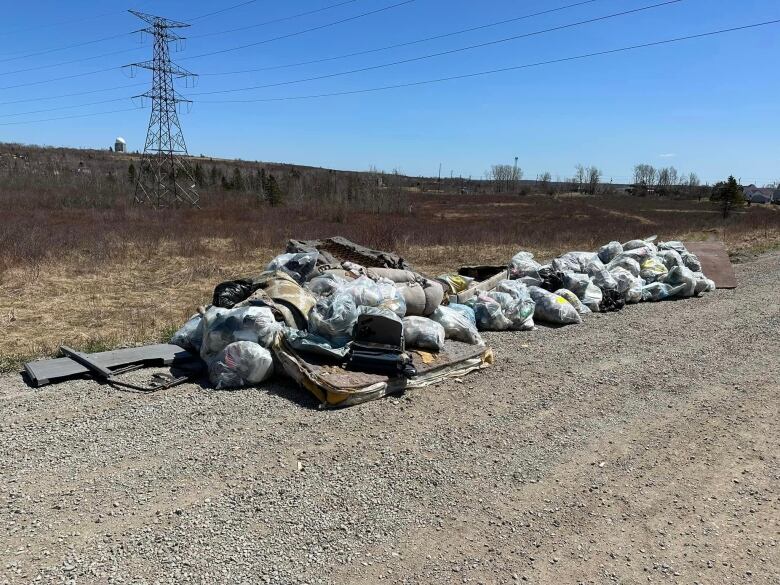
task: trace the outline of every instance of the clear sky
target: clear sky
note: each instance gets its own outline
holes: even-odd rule
[[[314,81],[286,83],[439,53],[653,5],[665,0],[598,0],[543,15],[393,49],[312,64],[268,69],[395,45],[575,4],[579,0],[415,0],[381,11],[405,0],[204,1],[140,0],[134,5],[123,1],[33,0],[26,2],[4,2],[0,42],[0,141],[107,148],[119,134],[128,140],[130,150],[143,149],[149,110],[91,114],[134,107],[130,97],[143,92],[151,77],[143,70],[134,79],[120,65],[151,58],[150,40],[129,34],[144,24],[124,10],[133,8],[192,23],[183,33],[191,37],[173,57],[182,66],[201,75],[196,88],[179,88],[196,102],[181,118],[190,153],[358,170],[374,167],[416,175],[449,174],[478,177],[493,163],[512,163],[516,155],[528,179],[546,170],[561,178],[572,175],[577,163],[600,166],[607,180],[625,182],[638,162],[697,172],[704,181],[716,181],[729,174],[760,184],[780,179],[780,76],[776,75],[780,46],[780,24],[689,41],[489,75],[383,91],[309,99],[231,103],[210,102],[307,96],[403,84],[564,58],[780,18],[778,0],[685,0],[666,6],[442,56]],[[213,92],[281,83],[285,85],[221,94]],[[254,43],[252,47],[206,56],[199,55]],[[266,70],[230,75],[216,74],[262,67]],[[278,19],[284,21],[226,32]],[[243,4],[207,18],[202,15]],[[62,95],[102,90],[76,97]]]

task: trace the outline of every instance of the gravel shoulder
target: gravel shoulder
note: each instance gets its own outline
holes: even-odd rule
[[[741,288],[684,301],[632,306],[617,314],[593,315],[581,327],[486,335],[498,358],[495,367],[436,387],[340,411],[320,411],[304,391],[285,381],[236,392],[215,392],[192,384],[150,396],[128,394],[83,380],[34,391],[17,376],[0,376],[0,583],[515,583],[780,583],[780,307],[780,253],[771,253],[736,267]]]

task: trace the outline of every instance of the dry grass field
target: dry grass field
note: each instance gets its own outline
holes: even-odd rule
[[[9,371],[30,357],[52,355],[62,343],[89,350],[164,339],[210,297],[215,283],[260,272],[273,256],[283,250],[287,239],[343,235],[369,246],[397,251],[421,271],[434,275],[470,263],[505,263],[519,249],[531,250],[545,258],[573,249],[593,249],[610,239],[624,240],[656,234],[662,238],[723,239],[733,254],[763,251],[780,245],[780,209],[775,206],[751,206],[724,220],[712,203],[627,197],[454,195],[414,195],[404,213],[335,212],[326,205],[293,208],[258,205],[236,196],[197,210],[152,211],[119,205],[106,208],[74,208],[56,204],[40,205],[7,197],[0,199],[0,321],[4,330],[0,342],[0,365]]]

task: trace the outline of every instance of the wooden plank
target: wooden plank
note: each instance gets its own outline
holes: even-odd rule
[[[495,289],[499,282],[508,279],[508,270],[505,269],[494,276],[457,295],[450,296],[451,303],[453,299],[458,303],[462,303],[477,295],[482,292],[487,292]]]
[[[702,270],[706,277],[712,279],[715,283],[717,288],[728,289],[735,289],[738,285],[735,273],[724,244],[719,241],[712,241],[710,242],[686,242],[685,245],[687,249],[698,257],[702,265]]]
[[[113,368],[136,364],[168,366],[184,365],[200,358],[177,346],[169,344],[160,344],[147,346],[123,349],[89,354],[89,359],[104,368]],[[61,358],[35,361],[25,364],[25,370],[31,386],[38,387],[87,374],[91,370],[69,358]]]

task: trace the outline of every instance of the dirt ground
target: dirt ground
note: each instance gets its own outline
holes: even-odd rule
[[[282,380],[258,389],[216,393],[193,384],[151,396],[128,395],[84,380],[33,391],[15,375],[0,376],[0,583],[575,583],[780,583],[780,358],[780,253],[771,253],[737,266],[740,288],[685,301],[636,305],[616,314],[594,315],[579,327],[486,335],[498,358],[495,367],[443,385],[340,411],[319,411],[304,391]]]

